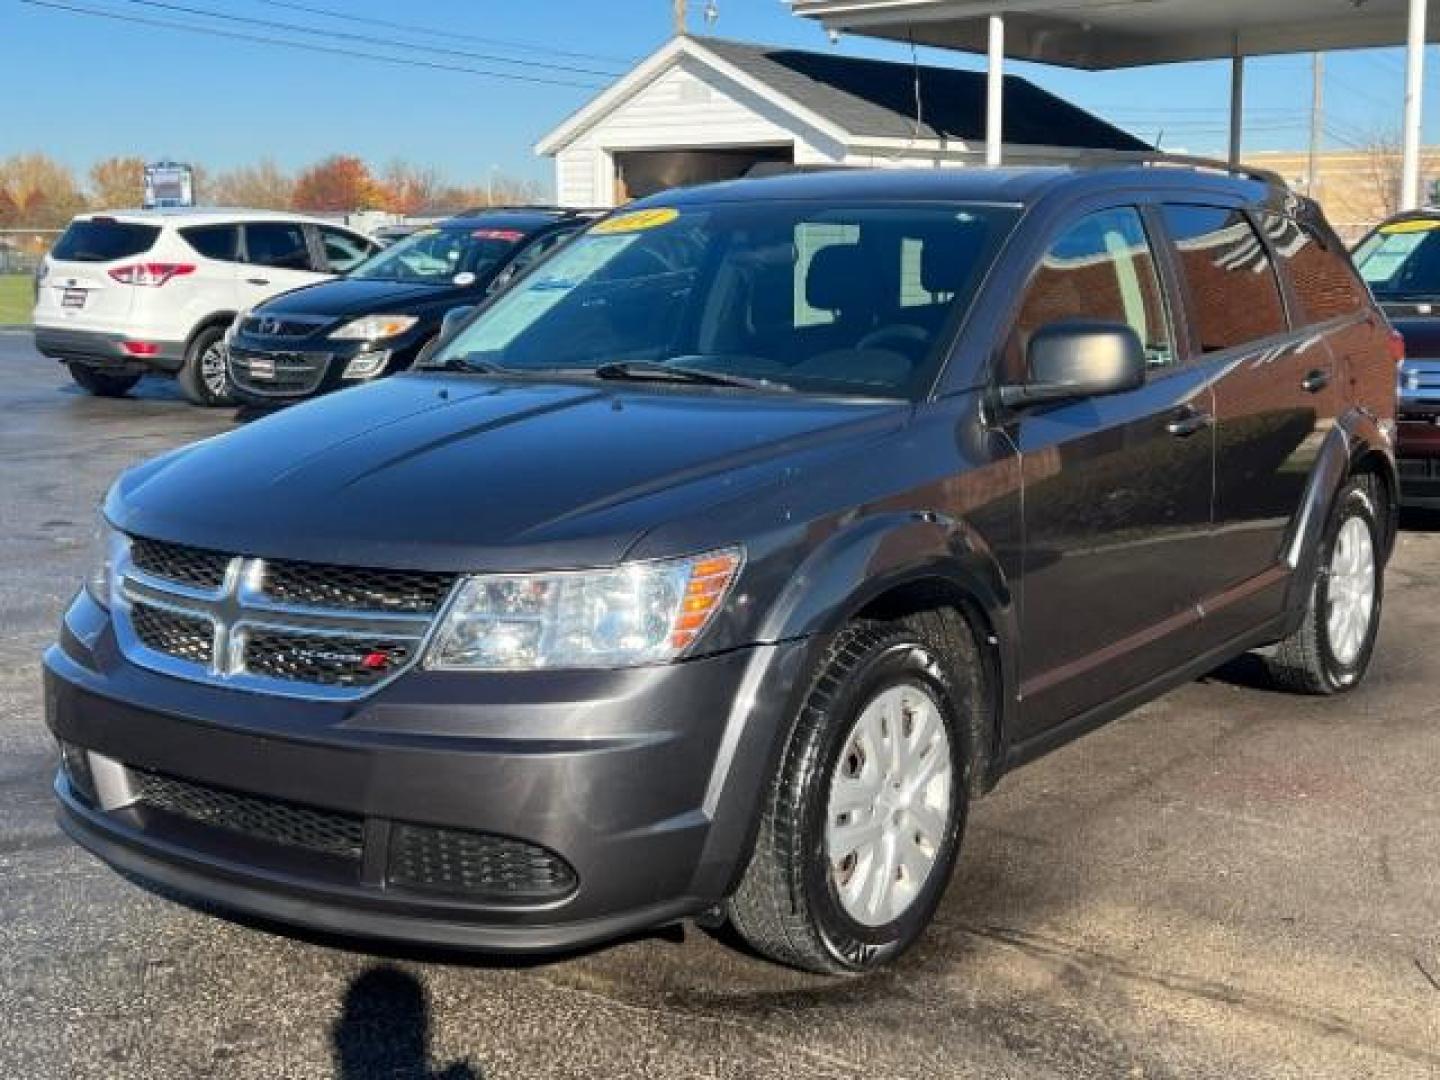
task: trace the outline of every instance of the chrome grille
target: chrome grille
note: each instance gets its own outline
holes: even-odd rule
[[[330,317],[295,317],[260,315],[250,315],[243,320],[241,328],[244,333],[272,337],[305,337],[333,321]]]
[[[266,563],[262,584],[263,591],[274,599],[296,604],[352,609],[429,613],[436,611],[448,594],[454,580],[454,574],[376,569],[361,569],[303,562],[271,561]]]
[[[191,782],[166,775],[132,768],[128,772],[138,803],[193,821],[274,843],[297,847],[358,861],[363,850],[363,818],[269,798],[249,795]]]
[[[359,696],[380,686],[414,663],[455,581],[454,574],[349,567],[224,555],[148,539],[133,539],[117,567],[116,632],[123,650],[136,664],[180,677],[292,696],[344,698]]]
[[[130,612],[131,622],[137,636],[147,648],[199,665],[209,665],[214,645],[214,626],[207,618],[183,614],[141,602],[132,604]]]
[[[231,555],[204,549],[140,538],[132,540],[130,554],[131,560],[137,568],[156,577],[203,589],[215,590],[221,588],[225,573],[232,559]]]
[[[371,638],[308,634],[267,630],[252,630],[246,634],[244,649],[245,670],[266,676],[328,686],[369,687],[381,682],[408,663],[413,651],[410,643]]]

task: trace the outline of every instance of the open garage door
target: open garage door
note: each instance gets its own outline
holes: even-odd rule
[[[793,146],[786,145],[707,149],[683,149],[644,151],[623,151],[615,153],[617,202],[622,203],[670,188],[733,179],[743,176],[756,164],[764,162],[794,163]]]

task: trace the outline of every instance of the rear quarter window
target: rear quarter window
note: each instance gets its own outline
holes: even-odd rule
[[[159,226],[101,218],[73,221],[51,251],[51,256],[58,260],[76,262],[107,262],[139,255],[149,251],[162,231]]]
[[[1348,258],[1337,242],[1328,243],[1307,226],[1287,218],[1275,215],[1264,215],[1264,226],[1277,257],[1291,280],[1300,309],[1298,313],[1303,324],[1310,325],[1357,312],[1366,305],[1366,292]]]
[[[1244,214],[1234,210],[1196,205],[1168,205],[1163,208],[1164,222],[1176,249],[1188,291],[1201,352],[1210,353],[1244,345],[1286,331],[1287,322],[1279,285],[1271,261],[1258,233]]]

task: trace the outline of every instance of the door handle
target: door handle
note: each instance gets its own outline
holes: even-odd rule
[[[1181,438],[1189,437],[1211,426],[1214,420],[1212,415],[1189,406],[1185,406],[1179,410],[1166,425],[1166,430],[1173,436]]]
[[[248,284],[259,286],[266,286],[271,283],[269,279],[254,277],[245,279]]]
[[[1329,384],[1331,376],[1328,371],[1321,369],[1315,369],[1308,373],[1302,381],[1301,386],[1306,393],[1317,393],[1326,388]]]

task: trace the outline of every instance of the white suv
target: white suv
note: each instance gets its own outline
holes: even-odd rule
[[[175,373],[186,396],[197,404],[218,405],[230,400],[223,336],[236,314],[277,294],[348,271],[381,247],[375,240],[331,223],[284,212],[178,209],[92,213],[77,216],[40,266],[33,320],[38,351],[66,363],[74,380],[88,391],[101,396],[123,396],[147,373]]]

